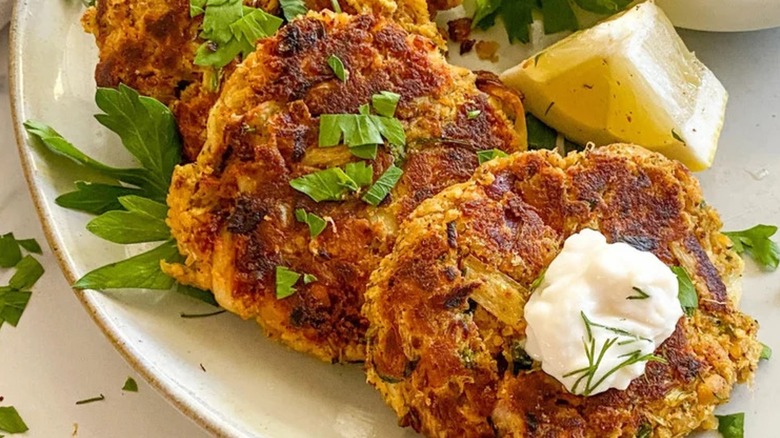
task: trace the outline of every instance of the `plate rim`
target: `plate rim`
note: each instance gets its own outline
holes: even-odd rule
[[[22,117],[24,113],[23,104],[22,75],[22,45],[24,39],[22,21],[23,12],[28,9],[29,0],[15,0],[9,26],[9,85],[10,111],[15,140],[25,181],[39,222],[49,247],[53,254],[62,273],[69,284],[75,283],[78,278],[72,265],[66,260],[62,243],[55,235],[52,223],[45,204],[40,186],[34,175],[32,159],[33,150],[23,128]],[[137,373],[160,395],[180,412],[207,432],[218,437],[239,437],[228,426],[212,415],[200,404],[175,390],[171,382],[158,378],[139,352],[130,347],[130,343],[117,331],[112,328],[106,316],[99,309],[91,297],[82,291],[71,288],[71,290],[101,332],[130,367]]]

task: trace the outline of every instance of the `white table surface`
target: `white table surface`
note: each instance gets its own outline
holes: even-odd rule
[[[0,235],[12,231],[19,238],[36,238],[44,249],[44,255],[38,258],[47,271],[34,288],[32,297],[17,328],[5,324],[0,330],[0,397],[4,398],[0,406],[15,406],[31,430],[13,437],[167,437],[205,438],[206,433],[170,405],[131,370],[92,321],[68,286],[44,238],[23,177],[11,125],[8,77],[8,27],[0,31],[0,179]],[[127,377],[133,377],[139,384],[139,393],[125,393],[121,389]],[[107,397],[104,401],[76,406],[76,401],[100,395]],[[0,273],[0,284],[6,284],[10,273],[8,269]]]

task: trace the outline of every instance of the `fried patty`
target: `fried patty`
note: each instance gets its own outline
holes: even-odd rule
[[[528,152],[493,161],[479,168],[470,181],[449,188],[421,204],[400,229],[394,249],[372,276],[363,313],[369,320],[367,359],[368,380],[399,415],[401,424],[434,437],[591,437],[680,436],[700,427],[713,427],[713,407],[728,400],[733,384],[751,379],[762,348],[756,340],[757,322],[737,309],[735,294],[742,267],[741,258],[730,249],[716,212],[705,204],[698,183],[682,165],[632,145],[615,145],[562,157],[552,152]],[[591,397],[574,396],[523,352],[526,325],[521,312],[534,282],[559,252],[566,237],[585,228],[600,230],[610,242],[625,242],[640,250],[652,252],[667,265],[682,265],[692,278],[699,296],[699,307],[692,317],[681,317],[674,332],[655,352],[666,361],[647,363],[646,373],[623,391],[612,389]],[[506,314],[519,316],[515,323]]]
[[[181,282],[212,290],[221,305],[245,318],[256,318],[269,335],[296,349],[330,361],[363,361],[367,321],[360,314],[366,282],[383,257],[391,251],[397,227],[420,202],[454,183],[467,180],[479,163],[475,152],[491,148],[511,152],[525,149],[524,113],[519,96],[499,87],[496,76],[478,77],[470,71],[448,65],[432,40],[407,32],[393,22],[377,16],[309,12],[309,16],[292,22],[274,37],[260,41],[257,51],[248,57],[228,79],[209,119],[207,144],[195,163],[176,168],[168,199],[170,209],[168,222],[187,263],[164,268]],[[401,95],[395,115],[405,128],[406,148],[401,152],[382,145],[372,164],[374,182],[395,162],[405,173],[379,207],[370,206],[353,193],[345,201],[316,202],[289,186],[292,179],[323,169],[358,161],[345,146],[318,148],[319,118],[322,114],[354,114],[379,91],[391,91]],[[275,298],[275,270],[277,266],[317,276],[318,282],[296,285],[297,293],[286,299]],[[328,220],[328,227],[317,238],[311,238],[306,224],[296,221],[294,210],[301,208]],[[335,77],[326,60],[333,54],[340,58],[350,74],[345,83]],[[479,90],[478,84],[498,94],[499,99]]]
[[[96,84],[101,87],[113,87],[123,83],[170,106],[175,114],[184,145],[184,155],[188,161],[194,161],[206,140],[205,126],[209,111],[218,97],[219,77],[223,79],[235,68],[235,63],[228,65],[219,74],[209,67],[198,66],[193,63],[196,50],[203,41],[197,37],[203,16],[191,18],[189,14],[189,0],[99,0],[94,7],[88,9],[82,20],[85,30],[94,35],[99,51],[99,60],[95,72]],[[433,39],[443,48],[444,43],[434,23],[430,22],[430,12],[425,0],[339,0],[341,7],[347,13],[371,13],[392,18],[407,30]],[[279,0],[244,0],[245,5],[261,8],[271,14],[279,14]],[[333,8],[331,0],[306,0],[307,6],[315,11]]]

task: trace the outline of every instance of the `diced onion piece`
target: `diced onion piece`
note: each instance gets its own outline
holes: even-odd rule
[[[526,288],[507,275],[486,265],[475,257],[470,255],[463,260],[462,265],[465,270],[465,278],[470,281],[479,281],[479,286],[471,293],[471,298],[500,321],[510,326],[523,330],[523,310],[530,292]]]

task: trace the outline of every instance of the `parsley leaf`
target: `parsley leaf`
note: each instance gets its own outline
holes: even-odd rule
[[[44,273],[44,269],[40,263],[36,259],[29,255],[27,255],[17,263],[15,272],[9,281],[9,287],[19,291],[23,291],[32,288]]]
[[[42,254],[42,250],[38,242],[34,239],[26,239],[22,240],[17,240],[18,245],[23,248],[28,252],[38,254]]]
[[[318,281],[318,279],[315,275],[306,273],[308,274],[306,274],[303,275],[303,280],[304,284],[310,284],[310,283]]]
[[[622,10],[632,3],[633,0],[575,0],[575,3],[581,8],[587,11],[605,15],[612,15]]]
[[[244,57],[255,50],[257,40],[271,35],[282,25],[283,19],[267,13],[261,9],[242,6],[241,0],[206,0],[204,19],[200,36],[207,41],[197,49],[194,64],[202,66],[210,66],[218,69],[223,67],[232,61],[240,54]]]
[[[132,377],[128,377],[122,388],[123,391],[130,392],[138,392],[138,387],[137,383]]]
[[[373,165],[368,165],[362,161],[358,162],[354,162],[348,163],[345,167],[346,174],[356,183],[358,187],[363,187],[371,185],[373,178]]]
[[[361,199],[372,206],[376,206],[381,203],[400,179],[403,174],[402,170],[394,165],[391,165],[378,179],[369,189]]]
[[[190,17],[193,18],[200,15],[204,13],[207,0],[190,0]]]
[[[777,269],[780,258],[780,249],[775,241],[769,240],[777,231],[777,227],[773,226],[760,224],[748,229],[740,231],[723,232],[733,242],[733,248],[737,253],[741,254],[745,252],[751,256],[763,269],[773,271]]]
[[[723,438],[744,438],[744,413],[734,413],[736,414],[724,415],[715,415],[718,419],[718,430]]]
[[[180,284],[177,283],[175,290],[178,293],[201,301],[216,307],[220,306],[215,299],[213,294],[209,291],[200,289],[192,286]]]
[[[76,190],[59,196],[55,199],[55,203],[60,206],[66,208],[85,212],[97,215],[113,210],[119,210],[123,208],[117,198],[128,195],[143,195],[142,191],[138,189],[127,187],[106,184],[81,181],[75,182]]]
[[[337,78],[343,82],[346,82],[349,78],[349,71],[345,69],[343,62],[337,55],[332,55],[327,59],[327,63],[332,70],[334,74]]]
[[[157,184],[161,185],[163,193],[167,193],[173,169],[181,160],[181,147],[174,117],[168,107],[153,98],[142,96],[130,87],[120,84],[118,88],[98,88],[95,97],[96,104],[106,114],[99,114],[95,116],[100,123],[119,135],[125,148],[153,175]]]
[[[102,393],[98,396],[78,401],[74,404],[79,405],[87,404],[91,403],[105,400],[105,397]]]
[[[509,156],[504,151],[497,149],[492,149],[488,150],[482,150],[477,152],[478,161],[480,165],[488,161],[495,159],[496,158],[505,157]]]
[[[31,297],[31,292],[27,291],[19,291],[7,286],[3,287],[0,287],[0,327],[6,322],[15,327],[17,326],[22,315]]]
[[[544,30],[546,34],[551,34],[566,31],[574,31],[579,29],[579,25],[569,0],[542,0],[542,12],[544,16]]]
[[[528,144],[528,148],[532,150],[545,149],[552,150],[556,150],[557,132],[545,124],[540,120],[528,112],[526,115],[526,120]]]
[[[306,223],[308,226],[311,238],[315,238],[324,231],[327,226],[327,222],[322,218],[316,214],[307,212],[303,208],[295,209],[295,217],[298,222]]]
[[[6,432],[14,434],[17,433],[23,433],[29,430],[28,426],[24,422],[15,408],[11,406],[12,407],[0,407],[0,431]]]
[[[276,266],[276,299],[284,299],[294,294],[296,290],[293,286],[296,284],[302,275],[283,266]]]
[[[121,169],[108,166],[85,155],[53,129],[45,124],[33,121],[26,121],[24,125],[28,133],[32,136],[39,139],[51,152],[68,158],[80,165],[95,171],[113,180],[117,180],[143,189],[146,194],[160,200],[164,200],[167,192],[167,186],[162,187],[153,175],[148,170],[139,168]]]
[[[179,262],[183,260],[174,241],[169,240],[154,249],[118,262],[112,263],[89,272],[72,285],[77,289],[90,289],[99,290],[125,288],[138,288],[164,290],[171,289],[175,280],[161,271],[160,264],[162,260],[169,262]]]
[[[377,114],[390,118],[394,116],[397,106],[401,96],[399,94],[387,91],[380,91],[380,93],[372,95],[372,105]]]
[[[467,113],[467,119],[470,120],[477,118],[481,113],[483,111],[479,110],[469,110]]]
[[[90,221],[85,228],[97,236],[114,243],[127,244],[168,240],[171,236],[170,230],[165,221],[168,209],[166,205],[141,197],[130,195],[118,199],[119,203],[128,210],[115,210],[107,212]]]
[[[0,267],[7,268],[15,266],[22,258],[21,248],[11,232],[7,234],[0,236]]]
[[[350,191],[356,191],[358,187],[357,183],[351,178],[340,168],[336,167],[330,168],[307,174],[298,178],[293,179],[289,183],[293,188],[307,195],[317,202],[326,201],[338,201],[343,200],[344,196]]]
[[[288,22],[299,16],[307,13],[308,8],[303,0],[280,0],[280,5],[284,14],[285,18]]]
[[[671,269],[677,277],[678,281],[678,298],[683,309],[686,315],[690,317],[698,307],[698,296],[691,279],[687,272],[683,267],[677,266],[672,266]]]
[[[761,343],[762,349],[762,350],[760,354],[760,359],[763,360],[768,360],[771,358],[772,354],[772,349],[768,345]]]

